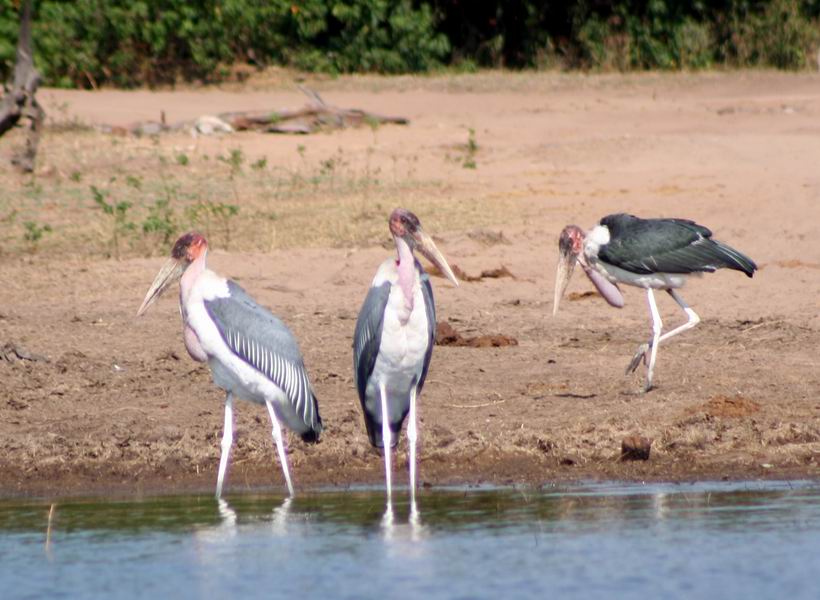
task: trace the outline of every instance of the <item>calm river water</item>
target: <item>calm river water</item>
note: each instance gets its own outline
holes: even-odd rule
[[[820,482],[747,482],[672,485],[604,484],[546,488],[425,490],[419,495],[417,512],[411,515],[406,494],[394,498],[392,514],[386,513],[381,490],[305,493],[291,500],[269,495],[231,495],[221,504],[208,495],[120,500],[0,501],[0,598],[106,598],[383,598],[494,598],[635,598],[640,600],[679,598],[780,598],[792,600],[820,598]]]

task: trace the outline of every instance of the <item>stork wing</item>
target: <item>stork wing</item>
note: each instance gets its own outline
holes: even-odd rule
[[[374,368],[380,347],[384,312],[389,298],[391,287],[390,282],[385,282],[378,286],[371,287],[360,310],[354,333],[353,347],[354,351],[354,373],[358,394],[363,407],[364,407],[367,382]]]
[[[207,311],[216,325],[223,339],[234,354],[263,374],[284,391],[292,407],[309,429],[308,438],[311,431],[317,435],[323,429],[318,409],[318,402],[312,389],[299,347],[293,335],[284,323],[265,308],[256,303],[239,285],[229,279],[228,286],[230,297],[218,298],[204,302]]]
[[[646,274],[662,272],[673,273],[712,272],[723,267],[743,271],[750,277],[757,267],[753,261],[741,253],[720,242],[711,239],[712,233],[709,229],[689,220],[679,219],[641,219],[627,214],[608,215],[600,223],[608,228],[611,241],[601,247],[598,254],[600,260],[634,273]]]
[[[429,279],[429,275],[424,271],[420,264],[416,261],[421,273],[421,286],[424,299],[427,316],[428,326],[428,345],[424,360],[423,369],[417,387],[417,394],[421,392],[426,378],[435,342],[436,332],[436,314],[435,305],[432,287]]]

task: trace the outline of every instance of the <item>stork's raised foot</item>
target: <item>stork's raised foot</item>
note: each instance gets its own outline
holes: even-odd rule
[[[640,345],[631,360],[625,371],[625,375],[632,373],[637,369],[642,361],[646,367],[649,356],[649,352],[651,348],[651,344],[645,343]]]
[[[633,373],[640,365],[642,361],[645,366],[648,366],[650,361],[652,344],[650,343],[644,343],[639,346],[626,369],[625,374],[626,375]],[[652,375],[651,371],[648,375],[644,388],[644,393],[648,392],[653,389],[652,379]]]

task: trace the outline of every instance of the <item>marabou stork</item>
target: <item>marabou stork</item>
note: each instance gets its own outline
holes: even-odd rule
[[[639,346],[625,373],[634,372],[642,360],[646,365],[649,352],[647,380],[644,391],[651,389],[658,344],[697,325],[701,319],[685,302],[676,290],[684,285],[688,275],[715,271],[723,267],[744,272],[750,278],[758,267],[750,258],[721,242],[711,239],[712,231],[690,220],[665,218],[661,219],[644,219],[621,213],[606,216],[592,229],[586,233],[573,224],[565,227],[560,236],[553,314],[557,314],[559,304],[577,261],[609,305],[621,308],[625,303],[617,283],[646,288],[649,307],[652,319],[653,336],[649,342]],[[665,290],[686,313],[687,322],[661,335],[662,323],[654,295],[654,290]]]
[[[293,335],[284,323],[252,299],[239,285],[207,269],[206,262],[208,244],[202,235],[191,231],[180,237],[174,245],[171,258],[157,275],[137,313],[141,316],[175,281],[180,280],[179,306],[183,322],[184,342],[189,354],[195,361],[208,363],[215,384],[226,391],[224,426],[216,492],[217,498],[221,497],[223,483],[233,438],[233,396],[266,405],[272,424],[272,432],[290,495],[294,494],[283,442],[280,421],[307,441],[316,441],[323,428],[318,406],[298,345]]]
[[[408,210],[396,208],[389,217],[389,228],[397,248],[397,257],[388,259],[380,265],[359,314],[354,335],[354,375],[370,444],[384,449],[384,456],[388,505],[391,495],[391,451],[396,446],[403,422],[409,413],[407,436],[410,447],[410,477],[411,497],[415,499],[416,442],[417,438],[416,403],[425,381],[435,341],[436,320],[434,299],[429,277],[412,252],[416,249],[433,263],[457,286],[458,282],[448,264],[432,240],[423,230],[418,218]]]

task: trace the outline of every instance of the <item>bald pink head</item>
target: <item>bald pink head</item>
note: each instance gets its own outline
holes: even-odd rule
[[[179,237],[173,247],[171,255],[173,259],[180,260],[185,260],[190,263],[200,257],[208,249],[208,244],[204,236],[197,232],[192,231],[186,233]]]
[[[166,289],[178,281],[192,263],[205,256],[208,246],[206,239],[200,234],[196,232],[189,232],[182,235],[173,246],[171,257],[156,276],[144,299],[138,311],[137,316],[142,315],[162,294]],[[204,260],[199,263],[204,269]]]

